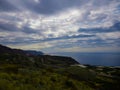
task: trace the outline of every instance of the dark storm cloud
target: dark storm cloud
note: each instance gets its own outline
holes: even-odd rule
[[[36,3],[32,0],[27,1],[29,0],[27,0],[25,1],[24,2],[25,7],[26,7],[34,12],[40,13],[43,14],[51,14],[59,12],[65,9],[67,9],[73,7],[78,7],[83,6],[81,5],[86,3],[86,1],[89,2],[89,0],[40,0],[40,2]]]
[[[12,41],[11,41],[7,38],[3,37],[0,37],[0,39],[4,38],[2,39],[4,40],[0,40],[1,42],[1,44],[6,44],[4,45],[9,44],[14,44],[12,45],[22,44],[27,44],[25,43],[31,44],[35,42],[32,41],[31,43],[30,40],[33,40],[31,39],[25,40],[24,36],[23,38],[16,38]],[[28,40],[29,40],[30,41],[28,41]]]
[[[23,30],[21,31],[27,34],[34,34],[32,33],[38,34],[38,32],[40,36],[41,35],[40,31],[36,30],[26,26],[24,26],[24,28],[23,26],[21,30]]]
[[[27,26],[24,26],[20,28],[19,28],[13,23],[14,24],[9,23],[11,22],[7,23],[0,22],[0,31],[13,32],[22,32],[28,34],[38,33],[38,30],[35,30]],[[40,35],[40,32],[39,33]]]
[[[104,33],[111,32],[120,31],[120,22],[116,22],[114,25],[108,28],[89,28],[87,29],[81,28],[77,31],[81,32],[94,33]]]
[[[79,8],[84,6],[85,5],[89,6],[87,7],[85,8],[90,8],[90,9],[94,8],[98,8],[103,6],[107,4],[109,4],[113,1],[115,0],[103,0],[105,1],[97,0],[98,1],[94,0],[90,1],[91,0],[38,0],[40,1],[35,3],[35,1],[33,0],[25,0],[21,3],[23,3],[25,7],[33,11],[34,12],[40,13],[43,14],[52,14],[57,13],[65,9],[68,9],[74,7],[72,8],[76,7],[74,8],[78,7],[76,8],[80,7]],[[89,3],[89,1],[92,6],[86,5]]]
[[[72,36],[64,36],[56,38],[49,38],[42,40],[39,40],[39,42],[42,41],[41,42],[45,41],[49,41],[60,40],[64,40],[71,39],[80,38],[84,38],[88,37],[87,38],[96,36],[94,35],[74,35]]]
[[[95,46],[109,46],[114,45],[115,46],[119,46],[119,43],[118,43],[120,40],[119,41],[120,37],[119,39],[111,39],[103,40],[98,38],[98,39],[93,40],[89,40],[86,42],[90,44],[88,45]]]
[[[19,29],[14,25],[9,23],[6,23],[0,22],[0,31],[13,31],[11,32],[16,31]]]
[[[111,43],[106,42],[105,40],[100,39],[96,39],[94,40],[87,40],[87,43],[89,43],[89,45],[100,46],[105,46]]]
[[[26,44],[39,43],[51,41],[64,40],[73,39],[77,38],[75,39],[80,38],[87,38],[96,36],[94,35],[75,35],[77,36],[74,35],[72,36],[66,36],[55,38],[50,38],[42,39],[44,40],[38,39],[36,40],[31,37],[27,38],[23,37],[25,36],[21,37],[18,37],[13,39],[13,41],[9,40],[8,37],[0,37],[1,40],[2,38],[4,39],[0,41],[5,44],[10,44],[8,43],[13,44],[21,44],[22,43],[23,44],[28,43]],[[40,34],[39,33],[39,35],[40,35]],[[75,44],[76,44],[76,43],[75,42]]]
[[[0,11],[5,11],[9,12],[10,11],[14,11],[18,10],[15,6],[11,4],[6,0],[0,0]]]

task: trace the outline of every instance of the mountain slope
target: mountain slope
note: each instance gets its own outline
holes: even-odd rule
[[[0,46],[0,54],[8,53],[9,54],[16,54],[29,55],[43,55],[44,53],[40,51],[28,50],[24,50],[16,49],[12,49],[8,47],[1,45]]]
[[[44,53],[40,51],[30,50],[25,50],[23,51],[29,55],[37,55],[35,56],[40,55],[44,55]]]
[[[9,63],[18,64],[24,66],[36,66],[40,67],[41,65],[41,64],[54,66],[58,65],[59,66],[66,66],[76,64],[80,64],[72,58],[68,57],[54,56],[47,55],[43,55],[43,54],[42,52],[32,51],[27,51],[15,49],[12,49],[8,47],[1,45],[0,46],[0,62],[3,63]]]
[[[22,50],[16,49],[12,49],[8,47],[1,45],[0,46],[0,54],[8,53],[9,54],[24,54],[26,53]]]
[[[46,90],[120,90],[120,82],[119,84],[120,78],[120,68],[103,67],[99,67],[87,65],[85,67],[81,67],[78,65],[79,63],[70,57],[53,56],[47,55],[29,55],[24,52],[24,50],[12,49],[2,45],[0,45],[0,90]]]

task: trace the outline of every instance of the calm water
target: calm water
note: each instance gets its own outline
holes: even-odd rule
[[[54,53],[55,55],[68,56],[72,57],[78,61],[79,63],[84,64],[96,65],[109,66],[120,66],[120,53]]]

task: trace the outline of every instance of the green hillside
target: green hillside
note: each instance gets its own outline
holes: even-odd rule
[[[106,67],[101,67],[86,65],[83,67],[79,66],[79,63],[73,59],[69,57],[54,56],[46,55],[28,55],[21,50],[14,50],[7,47],[1,46],[0,47],[1,51],[0,52],[0,90],[120,90],[120,68]]]

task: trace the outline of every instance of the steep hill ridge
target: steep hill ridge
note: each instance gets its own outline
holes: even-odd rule
[[[54,67],[55,66],[60,67],[72,65],[77,64],[79,64],[77,61],[70,57],[55,56],[47,55],[43,55],[43,54],[42,52],[32,51],[27,51],[16,49],[12,49],[8,47],[1,45],[0,46],[0,64],[6,63],[19,64],[17,65],[28,66],[34,66],[41,67],[41,65],[45,65],[49,66],[49,65]]]

